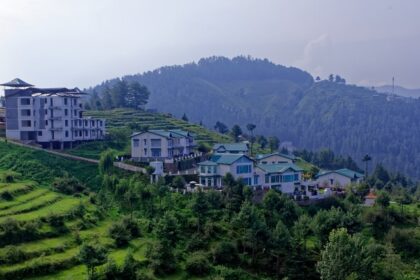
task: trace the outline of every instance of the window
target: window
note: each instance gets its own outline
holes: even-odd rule
[[[68,127],[68,120],[65,120],[65,126]]]
[[[144,156],[147,156],[147,150],[148,149],[144,148]]]
[[[54,141],[55,136],[54,131],[51,131],[51,139],[53,139]]]
[[[242,181],[244,184],[249,186],[252,185],[252,181],[251,178],[242,178]]]
[[[144,142],[144,146],[148,145],[147,144],[147,139],[144,139],[143,142]]]
[[[200,184],[204,186],[205,184],[206,186],[206,182],[205,178],[200,178]]]
[[[151,149],[152,157],[160,157],[161,155],[161,149]]]
[[[48,110],[46,109],[44,111],[46,116],[48,114]],[[45,100],[46,100],[46,99],[45,98]]]
[[[77,116],[77,110],[74,110],[74,116]]]
[[[21,98],[20,103],[22,105],[30,105],[31,101],[30,103],[30,98]]]
[[[77,100],[76,97],[73,101],[73,104],[76,105],[77,104]]]
[[[270,177],[269,175],[265,175],[265,183],[269,183]]]
[[[139,139],[133,139],[133,147],[139,147]]]
[[[64,105],[67,105],[68,102],[67,98],[64,98]]]
[[[154,147],[161,147],[161,139],[151,139],[151,146]]]
[[[21,116],[31,116],[31,110],[27,109],[23,109],[22,111],[21,109]]]
[[[42,136],[42,131],[38,131],[37,135],[38,133],[38,136]]]
[[[65,137],[68,137],[69,135],[68,131],[65,131]]]
[[[69,115],[68,114],[68,109],[65,109],[64,112],[65,116]]]
[[[46,120],[45,123],[46,126],[48,126],[48,120]]]
[[[201,166],[200,169],[200,173],[205,173],[206,169],[205,166]]]
[[[44,104],[47,104],[48,101],[46,97],[44,100]]]
[[[279,183],[280,181],[280,175],[275,175],[271,176],[271,183]]]
[[[259,183],[259,176],[258,175],[254,175],[254,185],[258,185]]]
[[[294,175],[294,181],[299,181],[299,175],[300,174],[296,173]]]
[[[293,182],[294,180],[294,174],[290,175],[283,175],[282,178],[282,182]]]
[[[239,174],[250,173],[251,171],[251,165],[240,165],[236,167],[236,173]]]
[[[31,127],[31,121],[29,120],[24,120],[21,122],[21,126],[24,127]]]

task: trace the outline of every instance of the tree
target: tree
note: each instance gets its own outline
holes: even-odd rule
[[[164,245],[167,244],[170,246],[175,246],[176,243],[179,237],[179,233],[178,220],[173,213],[174,212],[168,211],[163,216],[159,221],[156,226],[155,228],[155,232],[157,237]]]
[[[176,189],[177,191],[181,190],[185,188],[185,181],[183,177],[181,176],[175,176],[175,177],[172,182],[172,187]]]
[[[239,136],[242,135],[242,130],[239,125],[234,125],[231,130],[232,137],[233,137],[235,142],[238,142],[239,140]]]
[[[363,157],[362,161],[365,162],[365,178],[369,177],[368,176],[368,162],[372,160],[372,158],[367,154]]]
[[[271,253],[275,256],[276,260],[276,274],[278,280],[280,277],[280,272],[281,258],[285,257],[289,251],[291,239],[290,234],[287,228],[280,219],[277,224],[275,229],[272,234],[271,249]]]
[[[267,139],[262,135],[261,136],[257,136],[257,143],[260,145],[261,149],[265,149],[268,143]]]
[[[390,198],[388,194],[385,192],[383,191],[379,193],[376,199],[376,203],[384,209],[388,207],[390,204]]]
[[[113,223],[109,229],[109,236],[115,240],[115,243],[117,247],[121,247],[127,245],[132,238],[131,233],[128,228],[124,225],[124,223],[118,221]]]
[[[107,150],[101,153],[99,162],[98,166],[100,174],[109,174],[109,173],[113,166],[113,160],[114,154],[111,150]]]
[[[246,125],[247,129],[251,134],[251,139],[250,144],[251,142],[250,153],[252,157],[252,151],[254,140],[254,132],[253,132],[256,127],[256,125],[251,123],[250,123]]]
[[[316,80],[318,83],[321,79],[318,75],[315,80]]]
[[[363,240],[357,236],[352,236],[348,234],[346,229],[341,228],[332,231],[329,236],[329,240],[321,254],[321,258],[317,265],[317,269],[321,276],[321,280],[338,280],[349,279],[350,276],[355,277],[350,279],[372,279],[371,270],[372,272],[373,259],[369,252],[368,248]]]
[[[222,134],[226,134],[229,130],[227,126],[223,123],[219,121],[217,121],[214,127],[215,130]]]
[[[207,212],[209,210],[209,206],[204,192],[200,190],[196,195],[193,201],[192,208],[193,213],[197,216],[197,232],[200,232],[201,228],[205,221]]]
[[[279,140],[276,136],[272,136],[268,138],[269,148],[270,146],[270,152],[273,152],[278,150],[279,148]]]
[[[154,271],[154,273],[158,275],[162,275],[174,272],[176,269],[176,260],[175,256],[173,252],[173,247],[167,243],[160,241],[156,243],[146,251],[146,256],[150,261],[150,265],[149,263],[150,268]]]
[[[190,121],[189,120],[185,113],[184,113],[181,119],[186,122]]]
[[[95,272],[95,267],[105,263],[107,259],[107,251],[100,243],[94,242],[88,242],[90,243],[84,242],[81,247],[79,254],[79,258],[82,263],[86,265],[88,273],[88,279],[93,279]]]
[[[128,84],[128,89],[124,97],[124,102],[126,107],[131,108],[137,109],[141,108],[145,105],[147,104],[150,93],[147,87],[137,82],[132,82]]]
[[[334,75],[332,74],[330,74],[328,78],[329,82],[334,82]]]
[[[210,271],[211,267],[206,255],[202,252],[195,252],[187,258],[185,267],[187,272],[191,275],[196,276],[203,276],[207,275]]]
[[[137,190],[133,190],[133,185],[131,185],[128,190],[124,195],[124,199],[127,203],[127,205],[130,211],[130,218],[133,219],[134,207],[136,204],[140,199],[139,195]]]

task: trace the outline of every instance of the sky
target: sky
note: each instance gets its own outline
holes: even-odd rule
[[[390,84],[394,75],[397,84],[410,88],[420,88],[420,1],[416,0],[272,0],[148,0],[0,0],[0,81],[5,82],[17,77],[41,87],[60,86],[87,88],[111,78],[153,70],[161,66],[187,63],[215,55],[231,57],[239,55],[250,55],[257,58],[266,58],[277,64],[302,68],[316,77],[326,78],[330,73],[339,74],[351,83],[368,86]]]

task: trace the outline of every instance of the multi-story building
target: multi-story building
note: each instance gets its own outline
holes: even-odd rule
[[[292,163],[270,163],[268,164],[258,164],[256,168],[256,174],[258,174],[261,179],[260,185],[265,189],[269,189],[273,188],[288,194],[292,194],[300,190],[300,187],[302,179],[302,174],[303,170],[299,167]]]
[[[132,134],[131,139],[131,156],[134,161],[140,161],[171,160],[178,157],[187,156],[193,154],[196,144],[193,134],[189,132],[178,129],[174,129],[172,130],[149,130]]]
[[[335,170],[331,171],[322,171],[316,176],[316,180],[321,187],[328,188],[334,187],[339,188],[344,188],[352,183],[358,183],[362,182],[364,178],[364,174],[348,169],[344,168],[344,169]]]
[[[216,154],[245,154],[247,155],[249,150],[248,145],[245,143],[218,143],[213,146],[213,153]]]
[[[58,148],[72,147],[74,142],[78,142],[103,139],[105,132],[105,119],[83,118],[83,109],[81,97],[85,94],[77,88],[72,89],[62,88],[37,88],[16,78],[15,80],[1,85],[5,87],[6,113],[6,138],[22,141],[35,142],[40,143],[43,147]]]
[[[210,187],[214,187],[218,188],[222,187],[222,178],[228,173],[232,174],[235,179],[239,179],[243,180],[244,184],[250,186],[254,186],[259,184],[259,176],[254,171],[254,162],[251,158],[246,155],[242,154],[226,154],[214,154],[209,160],[199,163],[198,171],[201,185]]]

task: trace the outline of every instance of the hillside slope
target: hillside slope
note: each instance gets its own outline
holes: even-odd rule
[[[229,125],[240,124],[244,129],[246,124],[251,122],[257,125],[256,134],[276,135],[283,141],[292,141],[294,146],[309,149],[330,148],[337,153],[349,155],[360,162],[363,154],[370,153],[375,163],[382,162],[391,170],[403,172],[415,178],[420,178],[420,146],[418,140],[420,136],[420,99],[394,98],[360,87],[325,81],[315,83],[311,75],[296,68],[288,68],[263,60],[240,57],[231,60],[223,57],[203,59],[197,63],[181,66],[165,67],[139,75],[126,76],[122,78],[131,81],[135,80],[147,86],[151,92],[149,107],[180,116],[185,112],[191,121],[201,122],[212,128],[216,121],[221,121]],[[92,89],[100,93],[107,86],[117,81],[112,79]]]

